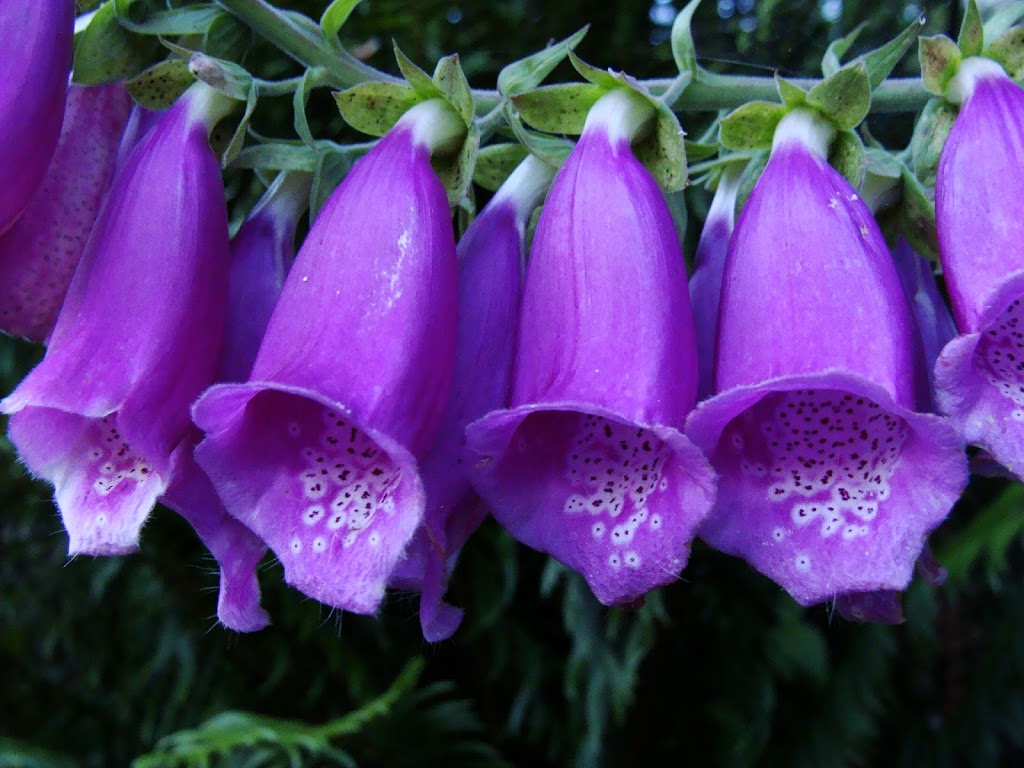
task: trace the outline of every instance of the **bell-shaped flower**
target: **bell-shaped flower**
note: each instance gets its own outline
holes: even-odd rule
[[[698,399],[703,400],[712,395],[713,385],[714,353],[722,278],[729,242],[734,226],[736,200],[742,175],[743,166],[731,165],[724,168],[703,226],[695,257],[694,270],[689,282],[690,301],[692,306],[697,344],[699,380]]]
[[[0,405],[10,416],[9,436],[31,472],[53,483],[73,554],[121,554],[137,548],[140,529],[156,501],[171,481],[177,451],[190,430],[189,405],[214,377],[221,344],[229,262],[227,218],[219,164],[207,141],[210,127],[231,108],[232,102],[200,82],[188,90],[136,149],[116,178],[98,217],[56,323],[44,359]]]
[[[415,461],[430,446],[450,393],[455,340],[456,266],[454,235],[445,191],[431,164],[431,150],[460,142],[465,130],[460,118],[439,99],[416,104],[374,148],[356,164],[319,213],[289,273],[247,383],[213,386],[194,406],[194,420],[208,434],[196,450],[196,459],[212,480],[228,511],[265,541],[284,566],[286,582],[324,603],[359,613],[373,613],[379,604],[390,576],[424,515],[424,492]]]
[[[680,431],[697,395],[696,347],[683,257],[669,209],[654,178],[632,153],[631,140],[652,116],[648,103],[627,89],[613,89],[591,108],[582,136],[555,179],[539,220],[526,273],[510,406],[471,424],[467,431],[467,459],[472,482],[497,519],[514,537],[581,572],[602,604],[632,604],[650,590],[675,580],[687,561],[692,537],[713,503],[715,480],[706,460]]]
[[[460,622],[463,612],[441,601],[460,549],[485,516],[485,509],[471,488],[461,460],[466,425],[490,411],[507,406],[510,391],[525,253],[525,232],[527,220],[545,194],[553,176],[553,169],[531,155],[517,168],[467,230],[458,245],[458,293],[456,351],[452,391],[433,444],[419,464],[427,501],[424,521],[391,579],[392,586],[421,591],[420,614],[424,637],[432,643],[449,638]]]
[[[308,173],[281,174],[250,213],[231,243],[231,261],[226,325],[217,381],[245,381],[255,359],[259,345],[283,285],[285,275],[294,257],[294,244],[297,221],[308,205],[310,181]],[[193,452],[189,449],[182,452],[170,485],[160,501],[190,522],[221,568],[217,614],[220,622],[230,629],[246,632],[262,629],[270,622],[260,605],[260,591],[256,571],[267,547],[254,533],[227,513],[211,481],[195,462]],[[196,444],[203,434],[194,428],[190,444]]]
[[[963,103],[942,151],[936,184],[936,212],[940,257],[959,336],[944,348],[936,367],[936,395],[939,406],[968,442],[980,446],[1018,477],[1024,477],[1024,247],[1024,222],[1019,205],[1024,196],[1024,93],[993,60],[969,58],[962,62],[953,82],[952,92]]]
[[[0,38],[3,42],[3,81],[0,85],[0,234],[8,229],[32,199],[48,168],[61,131],[72,56],[75,0],[4,0],[0,7]]]
[[[914,326],[890,253],[872,216],[855,191],[825,160],[833,129],[811,111],[799,110],[787,114],[778,126],[770,159],[741,213],[730,243],[723,281],[716,354],[716,395],[698,407],[687,422],[687,434],[707,452],[720,478],[717,505],[701,529],[701,537],[719,550],[740,556],[785,588],[800,604],[808,605],[849,594],[906,588],[928,533],[945,518],[968,480],[961,442],[949,425],[935,415],[915,413]]]
[[[46,175],[31,201],[17,221],[0,238],[0,328],[3,332],[41,342],[49,336],[103,200],[113,178],[119,147],[131,107],[131,97],[121,84],[111,84],[94,87],[72,85],[69,89],[61,134]]]

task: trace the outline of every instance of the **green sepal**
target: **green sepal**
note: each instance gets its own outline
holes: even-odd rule
[[[701,0],[691,0],[678,14],[675,19],[671,31],[671,47],[675,63],[680,73],[689,72],[696,76],[699,70],[696,58],[696,51],[692,33],[692,18]]]
[[[719,138],[722,145],[728,149],[736,151],[770,149],[772,145],[775,131],[780,121],[788,110],[785,106],[774,102],[754,101],[741,106],[722,119],[720,127]]]
[[[341,44],[338,35],[351,13],[362,0],[333,0],[321,16],[320,25],[324,37],[333,48],[341,50]]]
[[[889,152],[879,147],[870,146],[864,148],[864,168],[866,173],[889,178],[901,178],[905,166]]]
[[[471,90],[461,66],[458,54],[452,54],[439,60],[436,66],[432,81],[438,93],[448,104],[452,106],[462,119],[467,128],[473,123],[474,111],[474,104]]]
[[[866,67],[871,90],[875,89],[888,77],[916,40],[925,24],[923,16],[916,19],[895,38],[881,46],[857,57],[850,64],[863,62]],[[865,23],[860,25],[847,35],[833,42],[827,49],[822,62],[822,71],[825,77],[829,77],[841,70],[841,59],[866,27]]]
[[[253,34],[251,28],[237,20],[234,16],[227,13],[221,13],[209,26],[204,36],[201,48],[204,52],[213,57],[237,62],[242,60],[253,44]]]
[[[497,90],[505,97],[512,97],[536,88],[553,70],[582,40],[590,27],[586,25],[571,36],[539,52],[507,65],[500,72],[497,79]]]
[[[984,36],[986,40],[995,40],[1004,34],[1024,17],[1024,2],[1018,1],[1010,4],[998,11],[984,23]]]
[[[506,120],[516,139],[533,154],[553,168],[558,169],[569,155],[573,147],[573,143],[565,139],[540,133],[536,133],[525,128],[520,117],[510,104],[505,110]]]
[[[293,94],[293,125],[296,133],[308,147],[315,147],[315,140],[309,127],[306,112],[306,106],[311,89],[319,84],[323,75],[323,70],[316,67],[306,70],[300,84]]]
[[[958,109],[942,99],[931,99],[925,106],[915,126],[910,146],[910,164],[913,171],[925,185],[934,186],[941,153],[958,113]]]
[[[524,121],[538,130],[550,133],[578,135],[582,132],[588,111],[606,91],[599,86],[587,83],[567,83],[542,87],[519,95],[512,98],[515,108]]]
[[[394,52],[400,71],[413,90],[420,96],[420,100],[440,97],[441,95],[430,76],[407,57],[398,46],[396,41],[394,45]]]
[[[237,156],[243,146],[250,120],[257,104],[259,95],[257,82],[251,81],[246,98],[246,104],[244,112],[230,140],[221,157],[222,168],[229,166]]]
[[[924,86],[929,92],[939,96],[943,95],[949,82],[955,74],[962,59],[962,54],[956,44],[949,38],[943,35],[919,38],[919,58]]]
[[[964,58],[980,55],[984,48],[984,28],[980,12],[975,0],[968,0],[957,40],[957,45]]]
[[[394,83],[368,81],[334,94],[335,99],[343,119],[356,130],[372,136],[383,136],[411,107],[425,99],[410,87]]]
[[[829,158],[829,163],[838,171],[856,188],[860,187],[865,173],[865,149],[863,143],[857,133],[852,130],[845,130],[837,133],[830,147]]]
[[[648,135],[640,137],[633,145],[634,156],[647,168],[665,192],[673,192],[683,189],[687,183],[687,162],[684,133],[674,112],[665,104],[659,101],[655,101],[657,112],[654,128]]]
[[[341,182],[352,167],[352,163],[347,153],[333,149],[326,149],[317,153],[310,193],[310,222],[314,221],[331,194]]]
[[[789,110],[795,109],[805,105],[807,98],[807,92],[803,89],[795,84],[783,78],[776,71],[775,78],[776,88],[783,105]]]
[[[690,171],[696,180],[707,182],[717,179],[725,168],[742,162],[745,166],[754,158],[766,150],[747,150],[745,151],[731,152],[709,160],[691,166]]]
[[[737,195],[735,211],[737,220],[752,191],[768,163],[770,156],[770,150],[759,150],[751,155],[750,159],[741,176]]]
[[[707,160],[715,156],[718,152],[720,147],[719,143],[704,142],[685,140],[684,144],[686,156],[689,161],[700,162]]]
[[[196,51],[189,59],[188,68],[196,78],[206,83],[216,90],[231,98],[241,101],[247,101],[252,97],[254,82],[253,77],[243,68],[235,63],[214,58]]]
[[[904,167],[903,174],[902,202],[900,208],[900,228],[908,242],[917,252],[934,261],[938,260],[938,246],[934,204],[926,189],[910,169]]]
[[[846,35],[835,40],[827,47],[821,63],[821,70],[824,77],[830,77],[842,68],[841,59],[849,50],[868,24],[864,21]]]
[[[807,94],[806,104],[817,109],[842,131],[855,129],[867,115],[870,108],[871,96],[871,88],[866,65],[862,61],[845,67],[812,88]]]
[[[476,157],[479,150],[480,136],[479,132],[475,125],[470,125],[465,139],[459,153],[432,157],[432,163],[446,190],[450,207],[457,206],[466,194],[473,180]]]
[[[76,11],[79,15],[87,13],[93,10],[100,5],[103,0],[76,0]]]
[[[1024,78],[1024,27],[1013,27],[996,38],[986,51],[985,55],[1000,64],[1012,79],[1017,80]]]
[[[238,153],[231,163],[231,167],[248,169],[300,171],[314,172],[320,151],[298,143],[269,142],[245,148]]]
[[[152,5],[144,0],[113,0],[120,25],[131,31],[146,35],[163,35],[174,36],[196,34],[204,34],[212,23],[223,11],[217,6],[211,3],[192,5],[169,10],[147,10],[140,19],[136,9],[144,5]]]
[[[473,176],[474,183],[492,192],[497,190],[530,152],[520,143],[502,143],[488,146],[481,149],[478,154]]]
[[[131,78],[158,60],[162,49],[159,41],[151,37],[143,37],[129,33],[118,21],[113,0],[108,0],[95,14],[84,31],[77,35],[74,53],[73,82],[84,85],[96,85]]]
[[[174,58],[161,62],[149,68],[125,83],[126,88],[136,102],[147,109],[162,110],[169,108],[177,99],[196,79],[186,61]]]

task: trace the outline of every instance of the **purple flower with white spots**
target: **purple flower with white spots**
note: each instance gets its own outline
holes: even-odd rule
[[[73,0],[5,0],[0,6],[0,37],[4,42],[3,82],[0,86],[0,215],[0,234],[7,230],[31,201],[48,168],[61,131],[72,55],[75,4]]]
[[[210,128],[232,106],[230,101],[200,82],[185,93],[138,147],[117,177],[104,203],[55,325],[45,358],[0,405],[10,418],[9,435],[31,472],[55,484],[57,502],[70,538],[70,554],[119,555],[137,549],[139,532],[155,502],[168,486],[190,428],[189,405],[213,378],[221,344],[229,262],[227,222],[219,164],[207,141]]]
[[[940,256],[959,335],[943,349],[935,370],[937,404],[968,442],[980,446],[1019,478],[1024,476],[1024,247],[1024,218],[1020,213],[1020,202],[1024,197],[1024,93],[993,60],[970,58],[961,63],[950,92],[963,104],[942,151],[936,185],[936,212]]]
[[[606,93],[590,111],[582,137],[556,177],[539,220],[526,274],[510,409],[495,412],[468,426],[467,441],[470,479],[497,519],[514,537],[581,572],[599,600],[606,605],[631,604],[652,589],[675,580],[687,561],[692,537],[714,500],[714,476],[703,456],[680,431],[697,395],[696,349],[683,257],[670,213],[656,181],[632,153],[630,141],[652,115],[648,102],[624,88]]]
[[[378,607],[391,574],[424,515],[424,491],[415,462],[431,445],[449,396],[455,347],[456,257],[450,213],[444,189],[430,162],[431,150],[460,141],[466,127],[440,99],[416,104],[352,170],[331,196],[314,223],[292,267],[262,343],[248,383],[213,386],[196,404],[193,418],[208,434],[196,451],[197,461],[212,479],[228,511],[263,539],[283,563],[287,582],[317,600],[352,612],[371,613]]]
[[[485,509],[471,488],[461,461],[466,424],[491,411],[508,405],[519,311],[527,219],[548,190],[554,171],[531,155],[518,167],[467,230],[458,245],[458,299],[456,355],[452,392],[434,443],[419,465],[426,496],[425,519],[391,580],[394,587],[421,590],[420,616],[425,638],[432,643],[449,638],[461,621],[462,611],[441,602],[452,569],[464,543],[485,517]]]
[[[743,166],[733,165],[724,169],[703,226],[696,254],[693,274],[689,282],[690,299],[693,311],[698,354],[698,366],[699,376],[698,399],[704,399],[710,396],[713,390],[714,345],[717,334],[717,326],[722,279],[729,242],[734,227],[735,207]]]
[[[912,320],[891,257],[871,214],[852,187],[825,160],[833,129],[809,111],[800,110],[785,115],[776,132],[771,158],[742,211],[730,244],[723,282],[716,354],[716,396],[700,405],[687,421],[687,434],[707,452],[720,478],[718,502],[699,533],[711,546],[741,557],[785,588],[801,604],[808,605],[854,593],[901,590],[907,586],[928,533],[944,519],[968,481],[963,446],[950,426],[934,415],[916,413]]]
[[[261,340],[282,287],[286,272],[294,257],[294,243],[297,220],[308,205],[310,178],[308,174],[281,174],[250,214],[231,243],[231,261],[227,318],[217,381],[245,381],[252,366]],[[237,631],[256,631],[266,626],[270,620],[259,605],[260,591],[255,569],[266,552],[265,544],[251,531],[227,513],[212,483],[195,462],[192,450],[185,450],[166,493],[159,500],[190,522],[221,568],[217,618],[227,627]],[[202,436],[198,429],[193,429],[191,444],[197,443]]]
[[[0,237],[0,328],[3,332],[41,342],[50,334],[101,204],[113,178],[119,147],[131,106],[131,97],[121,84],[92,87],[72,85],[69,90],[61,135],[47,173],[32,200],[14,225]]]

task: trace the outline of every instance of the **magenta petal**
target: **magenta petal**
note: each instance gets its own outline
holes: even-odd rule
[[[424,500],[414,458],[403,447],[385,435],[362,426],[344,406],[309,390],[267,382],[213,386],[195,405],[194,420],[208,435],[196,450],[196,458],[216,484],[219,495],[232,515],[265,541],[284,565],[286,581],[319,601],[359,613],[372,613],[377,609],[390,574],[421,519]]]
[[[31,471],[56,485],[57,500],[71,536],[72,552],[107,554],[135,548],[140,528],[156,497],[165,489],[173,472],[172,454],[190,431],[189,405],[213,377],[221,342],[228,269],[227,222],[219,164],[207,143],[207,133],[196,100],[207,92],[197,89],[185,95],[146,138],[114,181],[69,289],[43,360],[0,405],[11,417],[11,438]]]
[[[61,130],[71,62],[75,5],[73,0],[5,0],[0,6],[0,37],[4,42],[3,82],[0,86],[0,215],[0,234],[8,229],[32,199],[47,170]]]
[[[173,481],[160,501],[189,521],[217,562],[220,570],[220,584],[217,611],[219,621],[228,628],[240,632],[250,632],[262,629],[270,623],[266,613],[260,606],[260,590],[257,578],[257,568],[267,549],[261,540],[227,513],[211,482],[194,461],[190,439],[180,450]]]
[[[624,95],[613,91],[594,107],[587,129],[557,176],[540,217],[527,270],[510,409],[492,413],[467,427],[467,457],[471,480],[498,520],[514,537],[580,571],[603,604],[626,604],[677,578],[686,561],[692,537],[714,499],[714,477],[701,453],[678,431],[694,403],[696,391],[696,349],[683,258],[668,208],[654,179],[635,158],[616,118],[614,99]]]
[[[0,329],[9,334],[43,342],[51,331],[103,200],[112,180],[118,149],[131,104],[131,98],[121,84],[95,87],[70,86],[61,134],[47,173],[32,200],[18,220],[0,239]]]

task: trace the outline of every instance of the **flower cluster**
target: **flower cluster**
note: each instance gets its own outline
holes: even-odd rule
[[[0,405],[24,465],[52,484],[73,554],[116,555],[137,549],[142,527],[159,501],[188,520],[220,565],[220,622],[242,632],[266,626],[255,569],[269,548],[294,588],[333,608],[372,615],[390,588],[420,591],[423,635],[432,642],[451,636],[463,614],[442,600],[460,551],[489,511],[513,537],[579,571],[604,605],[629,606],[680,576],[695,538],[749,562],[805,606],[831,600],[850,619],[899,621],[898,596],[927,557],[926,538],[948,515],[968,481],[965,443],[977,444],[1019,478],[1024,472],[1024,226],[1014,209],[1024,191],[1024,93],[992,59],[965,58],[950,87],[963,104],[942,155],[935,192],[940,252],[953,310],[951,319],[930,266],[901,239],[891,251],[861,194],[828,161],[837,126],[809,104],[792,107],[777,122],[766,164],[736,215],[745,164],[724,167],[703,230],[691,281],[670,207],[637,146],[661,118],[651,99],[624,79],[603,87],[562,166],[536,154],[522,160],[457,242],[438,160],[458,152],[474,129],[446,93],[420,95],[330,194],[295,254],[296,228],[312,194],[309,172],[281,173],[230,242],[225,193],[209,134],[237,102],[197,81],[162,115],[134,109],[122,85],[68,88],[73,3],[9,1],[0,12],[0,29],[24,24],[29,100],[0,103],[0,140],[10,177],[0,184],[0,328],[47,344],[45,358]],[[541,207],[529,247],[530,216]]]

